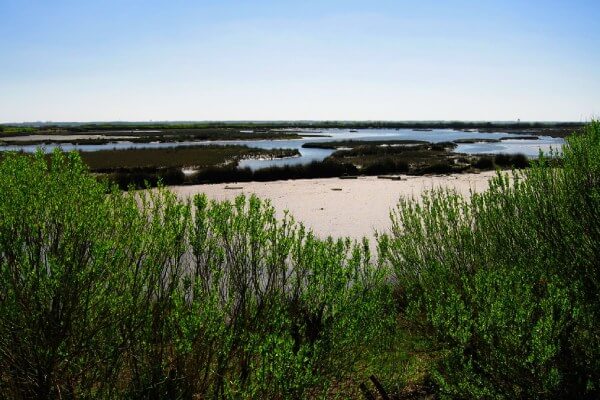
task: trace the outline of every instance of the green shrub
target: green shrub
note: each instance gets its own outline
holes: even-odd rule
[[[257,198],[238,197],[234,202],[210,202],[202,195],[184,203],[166,189],[121,192],[98,181],[86,171],[78,155],[55,152],[49,160],[41,152],[32,157],[9,153],[0,165],[0,386],[1,398],[206,398],[296,398],[324,391],[331,380],[344,376],[360,356],[364,340],[373,341],[389,328],[389,319],[377,313],[387,306],[389,296],[383,269],[376,268],[370,259],[368,243],[354,243],[347,239],[319,239],[288,215],[278,220],[272,207]]]
[[[138,209],[119,196],[106,197],[107,188],[88,175],[77,156],[56,154],[48,166],[42,153],[38,153],[34,158],[9,153],[0,165],[0,306],[0,362],[2,369],[2,396],[9,398],[43,398],[58,397],[59,390],[63,396],[74,396],[78,393],[92,393],[94,384],[102,385],[113,366],[107,361],[120,345],[116,322],[121,312],[117,304],[125,302],[121,286],[126,278],[129,265],[123,243],[129,240],[118,227],[127,222],[128,214]]]
[[[494,162],[498,167],[513,168],[520,169],[529,167],[529,159],[523,154],[516,154],[512,155],[508,154],[499,154],[494,157]]]
[[[477,159],[477,161],[472,165],[475,167],[482,170],[489,170],[494,169],[494,161],[491,157],[487,156],[482,156]]]
[[[456,167],[446,160],[443,161],[437,162],[431,165],[428,165],[417,169],[414,173],[415,175],[432,174],[448,174],[454,172],[459,172],[461,169]]]
[[[396,159],[392,157],[385,157],[374,162],[369,164],[362,169],[361,172],[367,175],[374,175],[390,173],[405,173],[409,172],[409,164],[405,161]]]
[[[583,133],[567,138],[562,169],[550,167],[544,156],[529,169],[509,175],[499,174],[493,179],[489,190],[466,199],[452,192],[438,191],[426,194],[420,201],[402,200],[392,215],[393,225],[391,236],[382,236],[379,243],[385,254],[385,259],[394,269],[400,306],[406,319],[423,334],[437,341],[445,350],[445,355],[432,375],[442,394],[459,398],[534,398],[595,397],[599,394],[600,370],[600,303],[598,299],[600,264],[600,122],[592,122]]]
[[[139,189],[143,189],[149,187],[156,187],[160,184],[165,185],[182,185],[185,181],[185,175],[180,168],[162,168],[146,167],[144,168],[121,168],[114,170],[105,171],[101,170],[96,172],[107,174],[99,176],[107,178],[111,182],[115,183],[121,190],[126,190],[131,186]]]

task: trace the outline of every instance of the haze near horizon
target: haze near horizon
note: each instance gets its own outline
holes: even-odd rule
[[[202,2],[130,1],[22,1],[0,0],[0,55],[0,122],[51,121],[246,120],[493,120],[584,121],[600,115],[600,57],[595,50],[600,42],[600,27],[595,21],[600,12],[600,3],[592,1],[483,1],[417,2],[395,1],[308,1]]]

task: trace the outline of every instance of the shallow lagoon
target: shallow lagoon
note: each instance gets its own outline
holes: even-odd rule
[[[511,137],[515,138],[496,143],[479,143],[459,144],[455,151],[461,153],[475,154],[522,153],[529,157],[537,157],[540,150],[549,153],[550,149],[559,150],[565,139],[546,136],[539,136],[539,140],[519,139],[519,137],[532,135],[529,133],[518,134],[501,132],[487,133],[446,129],[435,129],[428,131],[405,129],[362,129],[354,131],[347,129],[323,129],[314,131],[306,130],[301,131],[309,135],[323,135],[321,136],[308,136],[298,139],[268,140],[189,141],[179,142],[164,142],[134,143],[124,140],[103,144],[88,144],[76,145],[68,143],[55,143],[43,145],[44,150],[48,152],[59,146],[66,151],[74,150],[85,151],[116,150],[134,148],[166,148],[215,144],[227,145],[232,144],[267,149],[282,148],[297,149],[301,156],[288,158],[269,160],[248,159],[240,162],[240,167],[249,167],[253,169],[258,169],[273,166],[304,164],[314,161],[320,161],[332,154],[334,150],[328,149],[303,148],[302,145],[308,142],[326,142],[338,140],[374,141],[385,140],[419,140],[433,142],[443,142],[461,139],[475,139],[479,138],[496,139]],[[0,150],[13,150],[29,152],[34,152],[40,145],[11,145],[0,146]]]

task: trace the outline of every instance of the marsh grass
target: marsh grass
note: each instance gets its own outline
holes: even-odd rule
[[[239,159],[254,157],[290,157],[298,154],[297,150],[283,149],[276,149],[268,150],[253,148],[245,146],[221,146],[199,145],[201,146],[178,147],[155,149],[140,149],[106,150],[80,153],[82,160],[89,166],[92,171],[108,171],[120,168],[161,168],[194,167],[200,168],[220,165],[232,162],[235,164]]]

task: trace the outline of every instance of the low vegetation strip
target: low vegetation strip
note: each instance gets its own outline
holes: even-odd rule
[[[231,163],[236,164],[238,160],[246,158],[278,158],[295,156],[299,154],[297,150],[287,149],[279,149],[267,150],[242,146],[206,146],[161,148],[157,149],[140,149],[106,150],[90,152],[81,152],[82,159],[88,165],[92,171],[99,170],[108,170],[120,168],[145,168],[149,167],[160,168],[193,167],[202,168]]]
[[[268,129],[247,130],[228,127],[201,127],[181,125],[164,125],[143,127],[139,126],[119,125],[99,125],[49,126],[45,125],[39,126],[0,126],[0,135],[6,143],[33,144],[68,143],[77,144],[103,144],[119,140],[122,136],[127,136],[127,141],[135,143],[145,143],[157,141],[168,142],[178,142],[196,140],[251,140],[274,139],[297,139],[302,137],[297,133],[290,131],[284,131]],[[103,136],[98,139],[94,136]]]
[[[32,157],[9,152],[0,166],[0,398],[166,398],[357,398],[434,396],[446,398],[597,398],[600,394],[600,301],[600,123],[594,121],[581,133],[568,138],[559,168],[542,159],[511,175],[499,173],[488,191],[466,199],[448,190],[431,192],[418,201],[403,199],[392,214],[392,233],[378,237],[378,258],[370,255],[368,242],[352,242],[344,238],[320,240],[289,215],[278,221],[271,205],[256,198],[239,197],[233,202],[209,202],[203,194],[183,202],[166,189],[124,192],[92,177],[78,154],[55,152],[49,161],[41,152]]]

